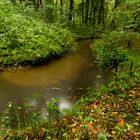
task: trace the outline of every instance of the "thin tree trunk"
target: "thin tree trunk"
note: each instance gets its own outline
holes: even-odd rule
[[[133,63],[131,59],[130,68],[130,77],[132,77],[132,71]]]
[[[115,74],[116,75],[118,71],[118,63],[116,58],[115,57],[114,62]]]
[[[86,0],[86,4],[85,13],[85,24],[89,23],[88,22],[88,18],[89,10],[89,0]]]
[[[89,18],[89,22],[92,23],[93,18],[94,6],[94,0],[92,0],[90,11]]]
[[[104,4],[105,4],[104,0],[100,0],[99,6],[98,17],[98,24],[102,24],[103,26],[104,22],[104,11],[105,13],[104,8]]]
[[[55,9],[54,10],[54,17],[57,22],[58,16],[58,0],[56,0],[54,4]]]
[[[115,0],[114,8],[118,7],[121,3],[121,0]]]
[[[61,5],[60,12],[62,16],[63,14],[63,0],[60,0],[60,7]]]
[[[82,0],[82,23],[84,23],[84,0]]]
[[[73,12],[74,2],[73,0],[70,0],[69,13],[69,21],[72,21],[73,16]]]
[[[20,2],[21,5],[23,0],[19,0]]]
[[[47,1],[43,0],[43,5],[42,3],[43,9],[42,7],[43,11],[43,20],[46,21],[46,2]]]
[[[73,20],[72,18],[73,22],[73,29],[75,26],[75,14],[74,10],[75,12],[74,1],[73,3]]]
[[[93,7],[92,11],[93,15],[92,13],[92,21],[93,31],[92,36],[94,39],[95,35],[95,28],[96,20],[96,16],[97,8],[96,1],[94,0],[93,3],[93,5],[92,9]]]
[[[35,8],[36,12],[41,6],[42,9],[42,0],[35,0]]]
[[[11,2],[16,3],[16,0],[11,0]]]

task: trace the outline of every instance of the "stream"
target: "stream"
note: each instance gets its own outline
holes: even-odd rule
[[[85,40],[77,42],[80,46],[77,52],[73,54],[69,54],[63,57],[56,60],[52,60],[52,61],[46,64],[39,66],[28,67],[19,69],[14,69],[0,72],[0,113],[6,108],[6,105],[9,101],[14,103],[19,106],[23,104],[28,97],[30,104],[36,108],[34,109],[42,110],[44,106],[46,101],[53,97],[58,97],[60,100],[60,108],[68,108],[78,100],[85,93],[87,88],[90,86],[97,88],[102,84],[106,83],[109,77],[109,72],[101,70],[101,69],[94,65],[94,57],[91,50],[89,46],[93,40]]]

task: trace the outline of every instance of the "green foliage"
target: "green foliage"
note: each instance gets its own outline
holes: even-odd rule
[[[9,128],[16,128],[20,129],[21,127],[21,123],[20,116],[19,112],[21,108],[20,107],[16,107],[13,103],[9,102],[7,106],[7,110],[5,110],[3,117],[1,119],[1,124],[2,128],[6,128],[4,127]]]
[[[129,89],[135,85],[137,84],[139,77],[138,73],[133,73],[133,77],[130,77],[130,73],[128,72],[129,73],[124,72],[120,73],[120,72],[110,80],[107,86],[107,92],[113,94],[117,94],[122,95],[120,94],[124,95],[121,93],[125,93],[123,92]]]
[[[108,140],[107,135],[106,133],[100,133],[97,135],[97,139],[98,138],[101,140]]]
[[[42,136],[46,135],[48,139],[49,136],[50,138],[52,134],[51,129],[55,123],[55,121],[60,119],[59,99],[55,98],[52,98],[50,101],[46,102],[46,108],[45,112],[49,114],[43,118],[42,113],[43,112],[35,111],[34,106],[30,105],[28,102],[23,105],[25,106],[20,107],[10,102],[8,103],[7,108],[3,113],[1,118],[0,119],[0,127],[1,125],[0,132],[0,137],[4,137],[8,136],[10,140],[11,138],[15,139],[18,138],[18,133],[14,134],[14,131],[18,130],[19,135],[20,135],[20,131],[27,133],[23,135],[25,135],[25,136],[29,134],[32,137],[36,137],[41,132],[39,131],[44,131],[40,134],[44,135]],[[48,128],[43,128],[43,126],[45,126]],[[19,138],[23,138],[22,136],[19,136]],[[55,132],[58,133],[59,130]],[[46,134],[47,132],[47,136]]]
[[[106,86],[106,91],[110,93],[116,93],[123,98],[126,98],[123,96],[124,91],[129,89],[129,88],[134,86],[137,82],[139,77],[139,65],[140,67],[139,60],[140,62],[139,54],[139,50],[136,44],[137,44],[137,39],[138,41],[140,36],[139,31],[140,28],[139,23],[139,1],[137,0],[132,1],[126,0],[122,1],[120,5],[112,10],[112,17],[111,15],[108,21],[108,23],[109,29],[110,27],[114,30],[104,32],[103,38],[97,41],[96,44],[96,48],[97,62],[100,66],[104,68],[115,69],[116,74],[109,83],[107,87]]]
[[[52,98],[50,101],[46,102],[46,110],[48,114],[49,123],[51,124],[51,120],[52,121],[55,119],[59,119],[60,115],[60,102],[58,98]]]
[[[140,5],[139,0],[134,0],[132,1],[128,0],[124,0],[126,1],[121,1],[121,3],[118,7],[114,8],[109,16],[108,20],[108,24],[107,27],[110,28],[115,29],[119,28],[119,29],[121,28],[127,30],[136,31],[134,30],[139,30],[140,26],[140,22],[139,18],[140,14],[140,10],[139,5]]]
[[[8,65],[30,63],[34,64],[43,61],[45,61],[51,57],[56,55],[58,56],[62,55],[67,51],[74,46],[74,41],[72,37],[71,36],[70,32],[65,29],[62,29],[60,25],[54,24],[56,25],[50,25],[46,24],[42,21],[39,21],[34,19],[30,17],[25,16],[20,13],[17,12],[19,11],[14,9],[16,8],[12,6],[10,2],[1,0],[0,5],[0,9],[1,7],[0,16],[0,47],[1,51],[0,56],[0,66],[2,67]]]
[[[104,36],[101,40],[97,41],[96,46],[97,62],[101,67],[106,68],[114,68],[117,64],[117,66],[124,65],[122,64],[126,61],[128,61],[128,52],[126,48],[124,48],[122,43],[120,42],[124,39],[123,35],[126,33],[124,32],[113,32],[108,35]]]
[[[118,135],[124,135],[122,134],[126,133],[127,130],[123,127],[117,125],[115,126],[115,130],[119,131],[118,132]]]

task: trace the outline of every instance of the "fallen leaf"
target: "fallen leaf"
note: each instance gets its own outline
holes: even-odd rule
[[[89,116],[94,117],[94,114],[92,113],[89,114],[91,115]]]
[[[111,133],[112,135],[116,135],[118,133],[116,131],[112,130]]]
[[[88,124],[88,128],[91,129],[94,127],[89,123]]]
[[[77,123],[75,122],[74,124],[70,125],[70,127],[76,127]]]
[[[91,133],[92,131],[92,134],[97,134],[97,132],[98,134],[97,129],[95,129],[89,122],[88,125],[88,129]]]
[[[97,109],[97,106],[96,105],[92,105],[93,109]]]
[[[111,134],[108,135],[109,138],[114,138],[117,134],[117,132],[113,130],[112,129]]]
[[[117,112],[112,112],[112,115],[117,115],[119,113]]]
[[[117,124],[119,126],[124,127],[125,123],[124,119],[120,120]]]
[[[76,128],[72,128],[72,133],[76,133],[77,129]]]

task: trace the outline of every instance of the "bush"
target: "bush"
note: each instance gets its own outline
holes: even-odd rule
[[[121,65],[126,61],[128,61],[128,57],[129,57],[127,48],[124,47],[121,41],[125,38],[124,37],[123,35],[126,33],[121,31],[119,32],[113,32],[108,35],[104,36],[101,40],[97,41],[96,46],[97,63],[102,67],[105,68],[115,68],[117,65],[117,67]]]
[[[0,66],[3,67],[7,65],[30,63],[34,64],[39,62],[41,61],[45,61],[51,57],[56,55],[59,56],[63,54],[74,46],[74,41],[69,31],[65,29],[62,29],[60,25],[55,24],[53,25],[49,25],[40,20],[35,19],[28,16],[26,16],[20,12],[18,12],[18,4],[17,6],[13,6],[10,2],[6,0],[6,1],[2,0],[1,2],[0,0],[0,9],[1,7],[0,16],[0,47],[1,51],[0,58]]]

